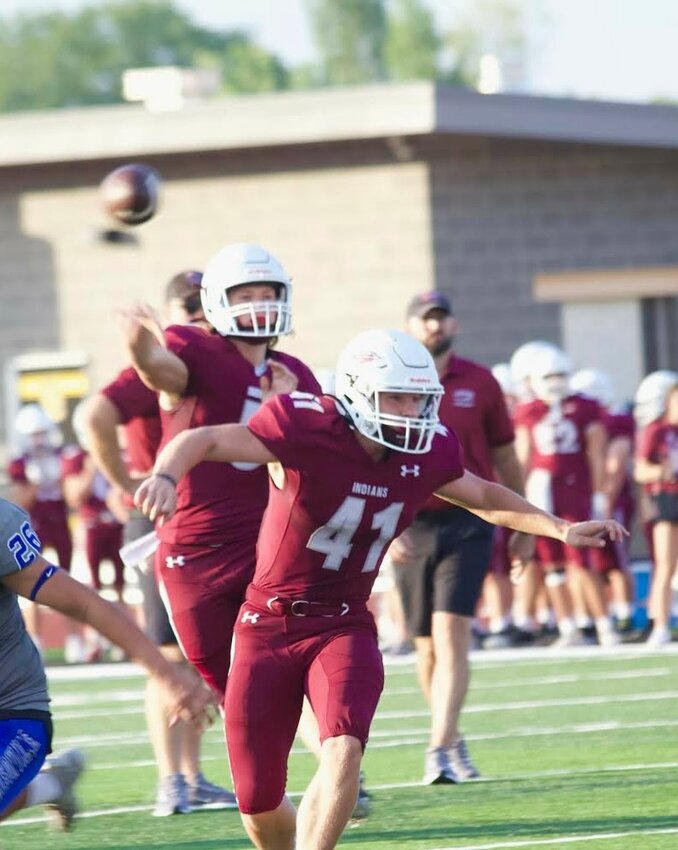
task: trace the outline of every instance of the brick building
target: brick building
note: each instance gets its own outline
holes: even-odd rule
[[[215,100],[188,106],[179,112],[151,113],[133,105],[1,116],[0,121],[0,350],[3,358],[36,350],[84,352],[93,388],[109,378],[125,359],[114,317],[115,309],[138,298],[158,304],[165,281],[180,269],[200,266],[228,241],[257,240],[278,254],[294,278],[295,335],[281,345],[316,366],[331,366],[344,341],[365,327],[401,325],[404,302],[417,290],[438,287],[452,295],[461,324],[459,351],[487,363],[504,360],[519,343],[538,337],[564,343],[579,366],[597,364],[612,371],[622,395],[629,396],[645,370],[678,364],[678,310],[678,109],[499,95],[489,96],[422,83]],[[114,165],[140,159],[157,167],[164,179],[161,213],[134,232],[135,241],[117,243],[101,237],[108,224],[98,198],[98,182]]]

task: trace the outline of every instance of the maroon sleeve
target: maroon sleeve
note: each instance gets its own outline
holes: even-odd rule
[[[205,365],[205,353],[201,344],[201,338],[205,331],[189,325],[172,325],[165,329],[164,334],[167,349],[179,357],[185,364],[188,370],[188,382],[183,394],[185,396],[200,395],[198,383],[199,370]]]
[[[309,393],[316,395],[322,395],[322,389],[313,372],[300,360],[289,355],[279,352],[273,352],[271,356],[285,365],[298,376],[298,384],[297,391]]]
[[[603,413],[600,404],[595,400],[588,398],[584,398],[581,407],[582,425],[587,426],[595,422],[599,422],[603,423]]]
[[[296,421],[299,411],[294,408],[292,397],[288,395],[278,395],[263,404],[260,408],[251,418],[247,424],[248,429],[270,450],[283,465],[292,468],[299,468],[301,460],[302,452],[297,440],[298,426]]]
[[[11,481],[19,483],[28,483],[25,470],[25,464],[22,458],[15,458],[8,464],[8,474]]]
[[[487,402],[485,414],[485,430],[488,444],[493,448],[511,443],[515,438],[514,429],[501,388],[490,372],[487,377]]]
[[[133,367],[128,367],[119,373],[115,379],[101,390],[101,394],[110,400],[119,412],[121,424],[126,424],[131,420],[137,418],[153,418],[159,416],[157,396],[155,392],[145,385]]]
[[[61,455],[61,470],[64,477],[72,475],[78,475],[84,470],[85,452],[74,446],[68,446],[63,451]]]
[[[652,423],[641,431],[639,436],[636,454],[637,458],[650,463],[657,463],[661,460],[659,452],[661,441],[661,428],[658,423]]]

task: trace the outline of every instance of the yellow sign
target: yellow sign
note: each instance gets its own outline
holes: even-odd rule
[[[36,402],[40,403],[50,417],[57,422],[62,422],[68,418],[73,405],[68,404],[69,400],[78,401],[86,396],[89,391],[89,381],[83,368],[48,369],[47,368],[21,372],[17,377],[17,393],[19,400],[23,403]]]

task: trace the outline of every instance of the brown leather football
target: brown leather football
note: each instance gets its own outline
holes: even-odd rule
[[[149,166],[137,163],[121,165],[106,176],[100,184],[101,194],[105,210],[116,220],[127,225],[139,225],[151,219],[157,210],[159,197],[160,177],[157,171]]]

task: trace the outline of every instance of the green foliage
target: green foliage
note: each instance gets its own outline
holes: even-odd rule
[[[322,84],[337,85],[348,85],[385,80],[384,48],[387,31],[387,17],[383,0],[306,0],[306,6],[321,58],[319,78]]]
[[[0,111],[23,110],[121,102],[121,74],[127,68],[169,65],[222,68],[225,90],[232,92],[250,92],[280,88],[286,86],[286,70],[280,61],[240,33],[222,33],[197,26],[169,0],[109,0],[103,4],[87,7],[73,14],[57,12],[32,15],[22,14],[3,20],[0,29]]]
[[[24,13],[0,19],[0,111],[25,110],[114,103],[122,101],[122,74],[126,69],[167,65],[219,69],[224,93],[253,93],[292,88],[299,89],[388,81],[433,80],[468,86],[477,82],[481,55],[493,52],[507,68],[519,69],[525,51],[524,24],[518,0],[469,0],[449,33],[437,32],[434,17],[425,0],[304,0],[319,60],[291,68],[244,33],[212,30],[199,26],[171,0],[101,0],[74,13]]]
[[[385,45],[385,59],[390,78],[397,81],[437,79],[438,74],[438,59],[442,41],[436,30],[432,12],[419,0],[395,0],[389,18],[388,32]]]

